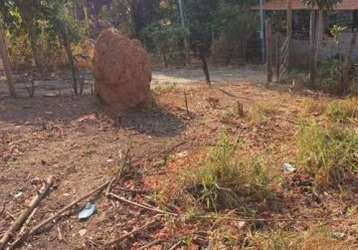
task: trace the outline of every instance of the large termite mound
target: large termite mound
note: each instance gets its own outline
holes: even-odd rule
[[[93,67],[95,79],[95,90],[97,95],[104,104],[112,108],[123,111],[147,104],[150,98],[150,85],[152,74],[149,56],[138,40],[131,40],[114,29],[107,29],[102,31],[97,40],[95,47]]]

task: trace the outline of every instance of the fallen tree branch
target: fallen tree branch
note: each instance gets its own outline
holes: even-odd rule
[[[15,245],[16,247],[22,240],[22,236],[26,234],[26,229],[30,223],[31,220],[35,213],[36,213],[37,209],[38,208],[35,208],[26,221],[23,226],[18,235],[19,235],[15,241],[11,243],[11,247],[10,245],[9,249],[13,249]]]
[[[11,238],[13,238],[14,234],[19,230],[20,230],[25,222],[33,212],[38,206],[43,198],[46,196],[49,190],[52,186],[54,182],[54,177],[50,176],[43,185],[38,193],[31,201],[29,205],[20,215],[14,222],[3,236],[0,241],[0,250],[4,249]]]
[[[120,201],[127,203],[131,205],[145,209],[151,211],[161,214],[164,214],[174,216],[178,216],[178,214],[170,212],[165,211],[157,208],[155,208],[145,205],[132,201],[129,200],[123,197],[121,197],[115,194],[111,193],[110,192],[109,196],[114,198]]]
[[[127,233],[120,237],[109,242],[104,245],[107,246],[111,246],[111,245],[119,243],[124,240],[133,235],[138,233],[139,232],[144,230],[156,224],[157,222],[158,221],[154,220],[147,223],[141,227],[138,228],[131,231],[132,232]]]
[[[98,193],[102,191],[109,185],[110,181],[108,181],[103,184],[95,189],[79,198],[68,205],[64,207],[60,210],[48,218],[44,220],[38,224],[28,233],[21,236],[16,242],[17,244],[23,241],[27,238],[35,234],[44,226],[52,222],[55,222],[56,220],[57,219],[63,215],[63,213],[70,209],[76,205],[80,202],[86,199],[94,194]],[[15,246],[15,245],[16,244],[12,245]]]

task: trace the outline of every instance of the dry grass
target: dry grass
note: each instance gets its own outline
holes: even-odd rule
[[[278,106],[272,103],[257,103],[249,109],[248,114],[247,116],[252,125],[263,125],[267,123],[271,117],[279,113]]]
[[[304,232],[289,232],[281,230],[267,232],[265,233],[258,233],[253,236],[251,240],[251,246],[243,249],[251,249],[274,250],[313,250],[311,249],[320,250],[352,250],[357,248],[349,243],[336,239],[333,233],[326,228],[322,227],[314,227]]]

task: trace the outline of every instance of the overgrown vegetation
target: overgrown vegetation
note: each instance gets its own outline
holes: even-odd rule
[[[250,196],[262,200],[271,198],[271,178],[268,173],[267,169],[262,161],[255,159],[246,158],[242,155],[238,154],[241,145],[240,141],[231,143],[227,135],[222,135],[217,144],[210,152],[207,160],[200,165],[199,169],[185,171],[183,174],[182,184],[184,189],[195,197],[210,210],[215,210],[227,208],[234,208],[240,205],[240,198]]]
[[[354,98],[346,100],[336,101],[335,101],[329,104],[327,110],[327,114],[331,121],[336,122],[342,123],[346,123],[351,122],[351,123],[358,122],[358,99]]]
[[[299,157],[301,165],[314,179],[317,185],[322,186],[337,185],[341,184],[345,178],[358,172],[358,134],[353,131],[333,125],[327,128],[320,126],[316,121],[306,121],[301,126],[298,135],[298,139]]]
[[[173,91],[177,86],[177,84],[173,82],[166,82],[168,83],[164,83],[156,84],[154,85],[153,90],[154,93],[159,95],[167,93]]]

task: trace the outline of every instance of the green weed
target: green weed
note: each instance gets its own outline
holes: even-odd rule
[[[206,206],[206,209],[213,210],[238,207],[239,196],[246,196],[250,195],[259,198],[265,199],[269,193],[269,187],[271,183],[271,179],[268,174],[267,170],[260,161],[253,159],[245,159],[237,160],[237,152],[240,146],[239,142],[231,143],[226,135],[222,135],[217,144],[211,151],[207,160],[198,169],[186,171],[182,176],[183,188],[192,194],[197,199]]]
[[[352,174],[358,171],[358,135],[350,130],[344,129],[337,127],[324,128],[312,120],[302,124],[299,131],[298,136],[299,159],[301,164],[308,173],[313,176],[317,184],[325,186],[333,184],[334,185],[340,184],[344,179],[347,174]]]
[[[175,82],[168,82],[164,83],[159,83],[155,85],[154,84],[153,91],[154,93],[159,95],[163,94],[168,93],[176,89],[177,85]]]
[[[349,100],[338,101],[332,102],[328,107],[327,111],[327,115],[331,121],[335,122],[344,123],[353,122],[357,122],[358,120],[358,99],[347,99]]]

